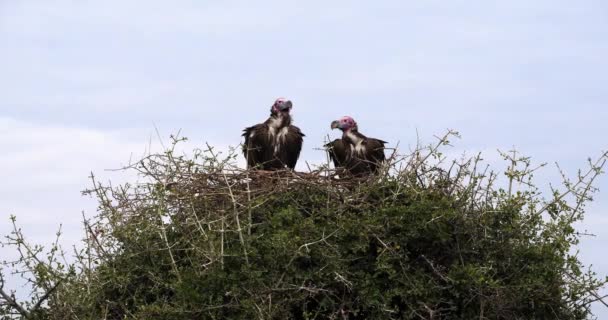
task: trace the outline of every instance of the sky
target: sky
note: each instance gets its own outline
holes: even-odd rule
[[[483,151],[490,163],[498,161],[496,150],[517,149],[537,162],[557,163],[573,177],[589,158],[608,150],[605,131],[608,114],[608,2],[600,0],[420,1],[317,1],[286,1],[30,0],[0,2],[0,235],[9,232],[9,215],[14,214],[31,240],[49,244],[62,223],[65,244],[75,243],[82,237],[81,215],[95,215],[96,201],[79,193],[88,186],[91,171],[102,181],[125,182],[134,177],[111,171],[158,144],[157,130],[163,138],[180,131],[197,147],[206,143],[223,148],[239,145],[242,128],[266,120],[271,103],[280,96],[292,99],[294,122],[307,135],[298,168],[326,159],[320,148],[325,138],[339,135],[328,128],[331,121],[347,114],[355,118],[363,134],[383,139],[406,150],[419,138],[426,143],[449,128],[459,130],[463,139],[454,142],[453,153]],[[596,235],[584,239],[579,247],[582,259],[602,276],[608,275],[608,259],[604,258],[608,239],[608,177],[602,175],[596,183],[601,190],[578,228]],[[560,183],[558,171],[551,165],[538,175],[540,185]],[[607,309],[597,304],[593,309],[600,318],[608,316]],[[0,248],[0,257],[12,253]]]

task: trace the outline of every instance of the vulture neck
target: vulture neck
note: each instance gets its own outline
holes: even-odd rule
[[[366,137],[360,133],[355,129],[351,129],[343,132],[343,139],[347,142],[351,144],[356,145],[362,142]]]
[[[291,117],[288,113],[284,113],[278,112],[280,113],[272,113],[270,117],[266,122],[269,127],[276,130],[284,128],[290,126],[292,121]]]

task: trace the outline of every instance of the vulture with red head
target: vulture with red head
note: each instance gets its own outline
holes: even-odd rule
[[[292,102],[284,98],[278,98],[272,106],[270,117],[264,122],[244,129],[243,137],[246,139],[243,146],[243,152],[246,159],[248,168],[267,170],[277,170],[287,168],[294,169],[300,154],[303,142],[304,135],[298,127],[292,125],[292,119],[290,113],[293,106]]]
[[[331,142],[325,145],[328,153],[336,168],[343,168],[353,175],[358,176],[376,173],[380,166],[385,160],[384,146],[387,142],[377,139],[367,137],[359,132],[357,124],[353,118],[346,116],[331,123],[331,129],[340,129],[343,133],[342,137]]]

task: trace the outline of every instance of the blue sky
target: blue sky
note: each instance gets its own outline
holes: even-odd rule
[[[515,147],[538,162],[557,162],[572,175],[592,157],[607,149],[606,134],[608,91],[608,3],[604,1],[414,1],[184,1],[53,0],[47,1],[0,1],[0,148],[4,151],[0,159],[0,221],[7,221],[8,214],[16,214],[35,240],[49,241],[57,224],[63,222],[67,242],[79,239],[81,210],[93,215],[95,201],[80,196],[91,170],[103,179],[123,180],[127,177],[103,170],[125,164],[131,155],[141,154],[155,136],[155,125],[165,136],[180,129],[194,144],[239,145],[241,128],[265,120],[272,100],[281,95],[293,99],[295,122],[307,135],[301,160],[318,163],[325,155],[316,149],[328,133],[331,120],[347,114],[358,120],[362,132],[408,148],[418,135],[426,142],[449,127],[461,131],[463,139],[457,142],[454,153],[483,151],[491,163],[497,160],[496,149],[508,150]],[[608,243],[608,177],[601,177],[597,185],[603,189],[589,208],[586,222],[580,227],[598,235],[581,242],[582,257],[602,275],[608,275],[608,262],[603,251]],[[556,170],[549,166],[539,177],[541,185],[560,181]],[[596,307],[598,315],[608,316],[606,310]],[[1,222],[0,233],[6,233],[7,225]]]

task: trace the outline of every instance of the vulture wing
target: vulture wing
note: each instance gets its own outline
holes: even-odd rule
[[[243,137],[245,137],[245,142],[243,146],[243,152],[246,159],[248,168],[252,168],[258,166],[264,167],[266,163],[272,160],[272,149],[270,146],[271,142],[268,133],[268,126],[264,124],[257,124],[257,125],[244,129]]]
[[[386,157],[384,151],[385,146],[386,142],[382,140],[371,138],[367,138],[362,143],[366,150],[365,159],[364,159],[368,164],[371,172],[376,172],[381,163],[386,160]]]
[[[289,126],[287,134],[286,134],[284,143],[281,150],[280,159],[283,164],[287,165],[287,167],[293,170],[295,167],[301,151],[303,143],[303,137],[305,136],[298,127],[294,126]]]
[[[350,150],[348,145],[341,139],[335,139],[335,140],[325,145],[330,158],[334,164],[335,168],[342,167],[346,167],[349,156],[348,153]]]

